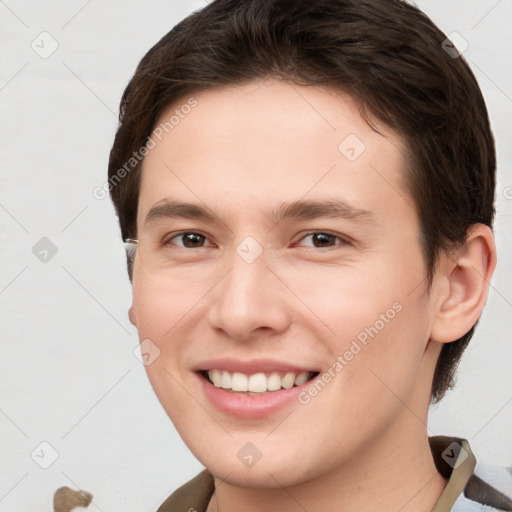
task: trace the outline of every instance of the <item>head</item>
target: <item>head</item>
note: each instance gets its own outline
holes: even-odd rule
[[[187,394],[179,383],[196,385],[190,376],[197,363],[217,356],[250,359],[260,357],[294,358],[302,364],[309,359],[314,371],[336,373],[324,391],[289,420],[305,423],[299,414],[336,414],[338,405],[353,423],[338,427],[344,436],[358,424],[360,438],[344,437],[353,450],[399,418],[404,400],[425,405],[440,400],[452,385],[458,361],[471,338],[482,309],[496,260],[491,231],[494,213],[495,151],[485,104],[475,78],[462,57],[455,58],[442,48],[446,37],[420,10],[399,0],[216,0],[179,23],[144,56],[124,93],[120,110],[120,122],[109,160],[110,193],[118,215],[123,238],[146,240],[147,257],[140,246],[127,263],[135,294],[130,314],[142,340],[150,338],[162,354],[147,370],[154,389],[180,433],[200,459],[204,448],[190,431],[192,423],[221,430],[201,406],[193,414],[187,407]],[[233,438],[245,428],[265,431],[255,418],[241,424],[224,417]],[[174,244],[181,229],[194,232],[190,247],[169,246],[172,231]],[[327,199],[343,204],[341,216],[319,213]],[[337,354],[354,354],[341,370],[333,369]],[[377,395],[381,405],[374,421],[359,425],[370,409],[374,412]],[[279,434],[265,440],[267,453],[280,445]],[[318,443],[325,443],[330,430],[318,427]],[[308,205],[284,207],[308,199]],[[323,235],[305,238],[307,230]],[[250,264],[242,252],[252,253]]]

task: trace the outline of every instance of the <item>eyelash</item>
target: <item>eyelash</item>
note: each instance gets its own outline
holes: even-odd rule
[[[188,234],[198,235],[208,240],[207,236],[199,232],[193,231],[183,231],[172,235],[172,237],[168,238],[163,242],[162,246],[175,246],[184,249],[200,249],[207,248],[202,246],[198,247],[187,247],[179,245],[172,244],[171,241],[178,237],[182,237]],[[326,231],[310,231],[300,238],[299,241],[300,242],[309,237],[313,235],[325,235],[334,237],[340,241],[340,243],[333,246],[329,246],[326,248],[330,248],[338,246],[349,245],[351,242],[346,238],[336,234]],[[322,247],[308,246],[309,248],[314,249],[322,249]]]

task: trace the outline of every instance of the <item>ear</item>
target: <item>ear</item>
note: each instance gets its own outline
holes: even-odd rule
[[[128,311],[128,314],[130,322],[136,327],[137,327],[137,320],[135,310],[135,309],[133,302]]]
[[[431,339],[441,343],[449,343],[462,337],[476,324],[485,304],[491,279],[496,265],[496,251],[493,234],[488,226],[481,224],[476,224],[471,227],[465,245],[448,254],[442,253],[436,278],[440,290],[436,307],[435,316],[431,332]]]

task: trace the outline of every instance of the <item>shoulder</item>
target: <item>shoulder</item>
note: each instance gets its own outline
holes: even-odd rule
[[[463,493],[459,496],[453,507],[452,512],[470,512],[477,511],[481,512],[506,511],[512,511],[512,467],[500,467],[483,464],[477,464],[474,472],[464,489]]]
[[[473,512],[512,511],[512,467],[498,467],[477,461],[466,439],[448,436],[434,436],[429,438],[430,445],[435,464],[440,474],[447,480],[447,484],[436,505],[435,512]]]

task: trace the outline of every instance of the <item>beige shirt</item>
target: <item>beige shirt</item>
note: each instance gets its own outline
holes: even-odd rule
[[[438,471],[448,482],[432,512],[464,512],[468,510],[499,510],[512,511],[512,492],[509,497],[497,490],[474,474],[476,460],[467,441],[460,438],[441,436],[434,436],[429,438],[430,447]],[[205,469],[192,479],[176,490],[159,508],[157,512],[205,512],[215,489],[213,475]]]

